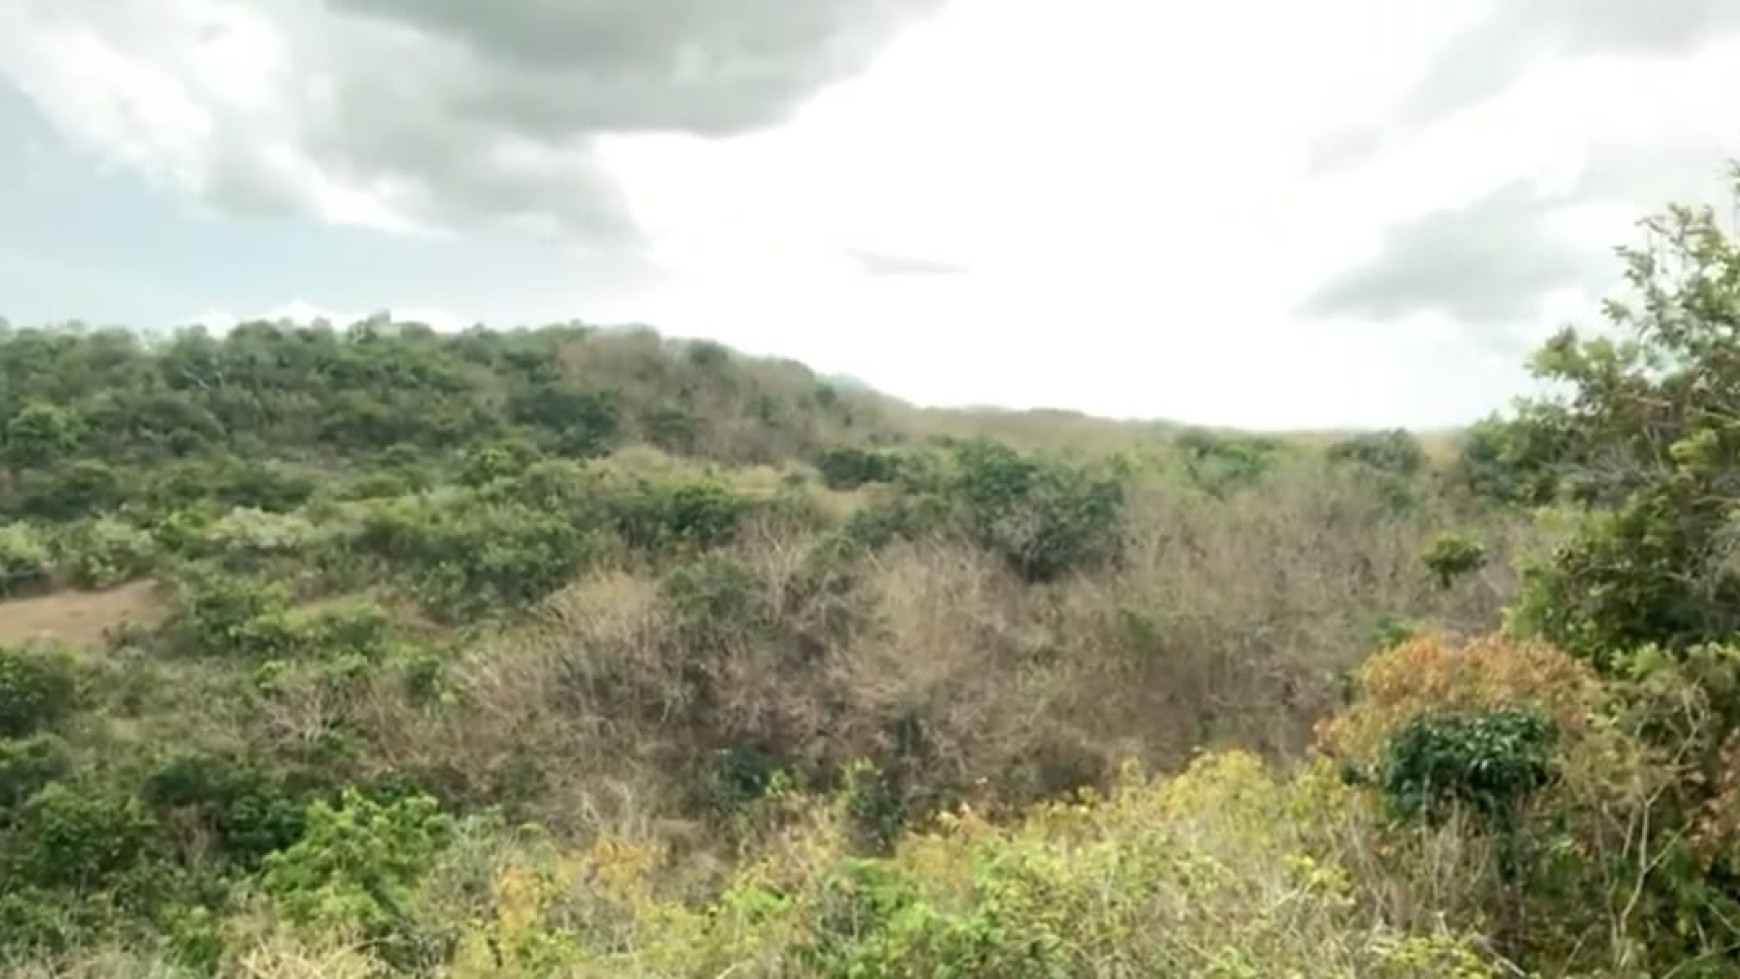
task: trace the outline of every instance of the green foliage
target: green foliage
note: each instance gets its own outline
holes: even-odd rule
[[[0,462],[13,471],[0,485],[0,515],[67,522],[147,501],[161,513],[208,502],[284,513],[337,474],[362,485],[347,489],[352,498],[377,496],[388,479],[399,492],[425,489],[456,448],[523,438],[543,452],[576,459],[606,455],[632,433],[673,452],[739,460],[776,443],[787,458],[810,453],[823,426],[780,416],[781,406],[809,397],[816,379],[801,367],[719,355],[706,345],[666,344],[648,330],[607,337],[570,324],[531,330],[439,333],[410,324],[374,322],[346,330],[244,322],[217,339],[195,328],[149,342],[123,330],[17,329],[0,333]],[[854,403],[836,396],[825,420],[839,428]],[[746,428],[762,430],[747,445],[714,436]]]
[[[960,449],[950,495],[959,504],[967,531],[978,544],[1005,561],[1015,573],[1028,582],[1044,582],[1113,562],[1122,554],[1122,484],[1067,465],[1028,457],[997,443],[975,442]]]
[[[1567,328],[1546,344],[1534,360],[1536,373],[1569,393],[1534,403],[1516,424],[1556,443],[1555,472],[1569,494],[1593,508],[1551,561],[1534,568],[1518,616],[1518,623],[1599,661],[1652,641],[1673,649],[1726,639],[1740,632],[1740,564],[1732,558],[1740,503],[1740,368],[1733,325],[1740,316],[1740,252],[1709,211],[1674,208],[1647,223],[1653,247],[1623,250],[1633,299],[1607,307],[1618,337],[1584,337]]]
[[[1465,807],[1492,825],[1509,825],[1528,796],[1549,783],[1553,773],[1551,752],[1557,732],[1551,719],[1534,711],[1508,707],[1473,715],[1421,716],[1402,729],[1387,746],[1376,783],[1395,812],[1403,819],[1441,822],[1456,807]]]
[[[102,888],[150,858],[155,822],[137,799],[130,796],[95,794],[55,781],[36,792],[20,806],[4,839],[0,862],[10,880],[36,887],[82,890]]]
[[[482,486],[499,479],[512,477],[522,472],[538,458],[537,447],[523,440],[500,440],[469,447],[463,451],[459,476],[462,483],[469,486]]]
[[[214,836],[221,845],[220,854],[252,870],[267,854],[289,847],[302,837],[306,823],[307,800],[276,783],[258,764],[242,758],[218,754],[182,754],[165,761],[144,779],[142,798],[161,815],[183,824],[193,821]]]
[[[283,586],[223,574],[201,573],[181,583],[174,621],[175,630],[187,651],[213,656],[255,656],[269,651],[274,630],[260,625],[289,610],[291,596]]]
[[[409,567],[414,592],[428,610],[448,620],[476,616],[495,607],[521,608],[553,592],[585,566],[596,548],[595,540],[562,515],[512,503],[473,504],[461,506],[430,505],[426,502],[384,508],[372,513],[359,542],[382,556]]]
[[[947,528],[952,517],[947,499],[937,495],[900,493],[854,512],[839,532],[842,544],[848,548],[879,549],[899,540],[917,540],[936,535]]]
[[[702,423],[696,415],[685,408],[673,405],[662,405],[646,412],[639,421],[648,442],[669,452],[680,454],[693,454],[696,450]]]
[[[0,737],[19,738],[56,726],[78,709],[80,695],[80,679],[77,663],[63,650],[54,647],[19,650],[0,647]]]
[[[100,517],[74,528],[62,542],[61,570],[72,584],[88,588],[109,588],[148,574],[157,563],[157,543],[149,531],[113,517]]]
[[[626,490],[612,495],[606,505],[613,527],[624,542],[633,547],[649,550],[680,548],[706,549],[721,546],[733,540],[751,508],[749,502],[722,485],[711,482],[683,482],[667,483],[639,480]]]
[[[1510,421],[1490,417],[1475,423],[1463,434],[1457,458],[1451,470],[1452,479],[1477,497],[1502,503],[1534,506],[1550,502],[1557,490],[1552,465],[1559,433],[1526,415]]]
[[[1201,430],[1192,430],[1178,435],[1175,444],[1182,457],[1185,473],[1193,484],[1216,496],[1254,484],[1273,468],[1283,448],[1277,439],[1253,436],[1220,434]]]
[[[72,773],[74,759],[70,745],[61,737],[45,732],[21,738],[10,737],[0,738],[0,828],[9,825],[11,812],[51,782],[64,780]]]
[[[279,910],[291,921],[304,927],[355,930],[380,945],[384,958],[405,968],[433,964],[443,958],[443,950],[418,926],[415,887],[452,835],[455,826],[430,797],[415,796],[384,805],[347,789],[337,807],[318,800],[307,808],[305,834],[293,845],[265,856],[260,882]]]
[[[80,426],[77,418],[59,406],[41,401],[33,401],[23,406],[6,423],[0,434],[0,457],[13,468],[38,467],[49,465],[75,450],[78,444]]]
[[[1341,440],[1330,446],[1327,455],[1333,461],[1363,465],[1382,472],[1400,476],[1413,476],[1424,467],[1426,459],[1424,450],[1416,436],[1404,430],[1391,430],[1358,434]]]
[[[516,423],[534,427],[545,433],[545,440],[554,451],[566,456],[587,458],[605,454],[618,440],[621,433],[621,406],[619,397],[606,393],[578,390],[553,382],[544,382],[512,396],[509,403],[509,415]]]
[[[1440,589],[1448,589],[1459,579],[1480,569],[1487,561],[1487,550],[1483,543],[1467,535],[1458,533],[1443,533],[1433,539],[1421,556],[1422,562],[1433,576]]]
[[[28,524],[16,523],[0,523],[0,597],[31,593],[48,584],[53,571],[52,554],[49,544],[44,535]]]
[[[892,452],[848,446],[829,447],[818,459],[818,467],[828,488],[836,490],[851,490],[868,483],[890,483],[899,479],[903,472],[902,457]]]
[[[128,490],[113,466],[95,459],[76,459],[39,470],[28,470],[16,480],[17,489],[9,506],[0,505],[17,517],[43,521],[66,521],[115,509],[125,500]]]

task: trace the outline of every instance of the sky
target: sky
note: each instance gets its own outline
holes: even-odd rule
[[[1213,4],[1102,0],[300,0],[0,0],[0,313],[16,324],[74,320],[152,328],[253,318],[358,318],[378,310],[444,327],[574,321],[641,324],[851,375],[918,404],[1065,408],[1101,415],[1263,428],[1450,427],[1491,412],[1527,389],[1526,354],[1564,322],[1598,325],[1597,301],[1619,281],[1615,246],[1638,241],[1637,220],[1673,201],[1729,206],[1726,162],[1740,155],[1740,3],[1724,0],[1446,0],[1430,5],[1378,0],[1222,0]]]

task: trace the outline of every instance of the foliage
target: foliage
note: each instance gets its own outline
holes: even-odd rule
[[[1253,484],[1274,468],[1283,449],[1278,439],[1264,437],[1218,434],[1206,431],[1194,430],[1180,434],[1175,445],[1182,455],[1185,472],[1193,483],[1212,494],[1218,495]]]
[[[46,537],[29,525],[20,523],[0,523],[0,597],[27,593],[41,587],[48,582],[53,571],[52,553]]]
[[[439,812],[435,801],[426,797],[414,797],[383,805],[348,789],[337,807],[318,800],[308,807],[305,833],[294,845],[266,856],[260,881],[276,907],[295,925],[345,930],[353,929],[381,944],[383,956],[400,966],[415,966],[440,957],[440,950],[425,947],[429,937],[418,932],[414,918],[414,888],[454,829],[450,819]]]
[[[1044,582],[1115,561],[1121,552],[1123,488],[1116,480],[1099,477],[1061,463],[1029,458],[996,443],[975,442],[958,450],[958,469],[949,492],[959,503],[968,533],[981,546],[1003,559],[1016,574],[1028,582]]]
[[[142,576],[154,568],[158,558],[156,541],[148,530],[112,517],[100,517],[73,529],[62,543],[61,572],[75,585],[88,588],[108,588]]]
[[[819,458],[818,467],[828,488],[835,490],[851,490],[868,483],[890,483],[900,478],[903,471],[903,458],[889,451],[846,446],[826,448]]]
[[[1443,821],[1452,805],[1468,807],[1483,820],[1508,826],[1529,794],[1547,784],[1552,776],[1550,753],[1555,733],[1551,720],[1535,711],[1506,707],[1479,714],[1426,716],[1412,719],[1388,744],[1377,778],[1378,787],[1401,818]]]
[[[1354,435],[1339,441],[1329,447],[1327,456],[1334,461],[1360,464],[1382,472],[1403,476],[1412,476],[1423,468],[1426,461],[1425,452],[1417,437],[1403,429],[1392,430]]]
[[[1676,647],[1727,639],[1740,629],[1740,567],[1730,556],[1740,495],[1740,360],[1736,360],[1734,324],[1740,313],[1740,248],[1725,235],[1711,212],[1676,207],[1645,223],[1649,245],[1622,250],[1633,299],[1608,304],[1616,336],[1585,337],[1568,328],[1549,341],[1534,359],[1536,373],[1569,391],[1563,398],[1534,404],[1526,425],[1552,431],[1563,445],[1555,461],[1569,493],[1595,507],[1553,560],[1537,569],[1524,606],[1527,625],[1581,653],[1599,658],[1653,641]]]
[[[23,650],[0,648],[0,737],[18,738],[51,728],[75,711],[78,705],[79,677],[76,663],[66,651],[53,647]]]
[[[1448,589],[1459,579],[1478,570],[1485,564],[1487,557],[1486,546],[1481,542],[1464,534],[1444,533],[1435,538],[1422,555],[1422,562],[1434,577],[1440,589]]]
[[[1637,302],[1613,310],[1621,338],[1558,337],[1538,365],[1564,393],[1475,426],[1442,472],[1409,432],[1365,432],[1333,442],[1107,423],[1065,414],[922,411],[711,345],[579,326],[445,333],[380,317],[344,329],[245,323],[221,337],[72,328],[0,331],[0,541],[0,632],[52,621],[69,645],[0,651],[0,951],[138,975],[188,966],[209,974],[707,976],[1408,975],[1725,975],[1740,918],[1740,565],[1733,563],[1740,418],[1740,258],[1704,215],[1677,211],[1651,226],[1658,248],[1628,255]]]

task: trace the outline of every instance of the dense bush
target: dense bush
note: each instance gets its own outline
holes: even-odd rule
[[[78,706],[79,676],[77,665],[67,652],[54,648],[19,650],[0,647],[0,737],[20,738],[54,726],[73,712]]]
[[[1062,463],[1029,458],[999,444],[979,442],[958,451],[956,476],[948,492],[959,503],[966,528],[975,541],[1004,560],[1016,574],[1028,582],[1043,582],[1114,562],[1121,553],[1123,486],[1114,479],[1100,477]]]
[[[29,525],[20,523],[0,523],[0,596],[24,594],[39,589],[48,583],[53,571],[52,553],[45,535]]]
[[[157,543],[149,531],[113,517],[101,517],[76,527],[64,536],[59,563],[61,573],[74,585],[89,588],[108,588],[142,576],[152,571],[157,562]]]
[[[1327,449],[1329,458],[1336,461],[1360,464],[1382,472],[1408,477],[1419,472],[1425,466],[1426,456],[1418,438],[1405,430],[1390,430],[1356,435],[1337,441]]]

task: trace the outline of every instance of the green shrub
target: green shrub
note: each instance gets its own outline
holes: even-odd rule
[[[253,656],[268,652],[275,629],[262,631],[259,624],[273,616],[288,612],[291,596],[282,585],[218,573],[200,573],[190,577],[180,584],[173,624],[184,645],[189,651],[216,656],[234,655]]]
[[[681,407],[666,405],[649,410],[640,418],[640,425],[649,443],[674,454],[683,455],[694,454],[698,448],[702,422],[694,413]]]
[[[854,512],[839,531],[839,538],[844,546],[853,549],[877,550],[899,540],[916,540],[945,531],[949,526],[951,514],[948,502],[944,497],[932,494],[900,493]]]
[[[1424,467],[1426,459],[1424,450],[1417,437],[1404,430],[1394,430],[1363,433],[1340,440],[1329,447],[1327,454],[1332,461],[1357,463],[1380,471],[1400,476],[1413,476]]]
[[[205,526],[201,534],[204,551],[222,556],[253,557],[301,553],[321,543],[326,535],[304,515],[291,513],[285,514],[247,507],[236,507]]]
[[[92,516],[118,507],[129,494],[121,477],[111,465],[95,459],[76,459],[39,470],[30,470],[20,475],[17,481],[17,498],[11,509],[14,514],[28,519],[55,522],[64,522]]]
[[[1020,578],[1037,584],[1114,562],[1121,555],[1123,488],[1116,480],[1100,478],[1066,464],[1029,458],[1008,447],[988,442],[975,442],[957,451],[957,470],[949,493],[960,508],[969,535],[982,547],[1003,559]]]
[[[1557,732],[1551,719],[1537,711],[1506,707],[1474,715],[1448,714],[1417,717],[1394,736],[1384,752],[1377,785],[1399,818],[1440,822],[1457,806],[1467,808],[1491,825],[1509,826],[1529,795],[1550,783],[1553,773],[1551,754]]]
[[[453,834],[454,824],[429,797],[413,797],[384,805],[347,789],[337,807],[318,800],[307,808],[304,836],[288,848],[266,855],[259,879],[277,908],[293,923],[306,927],[357,932],[378,945],[385,959],[405,968],[428,968],[444,960],[449,952],[418,921],[415,888]]]
[[[80,420],[61,406],[41,401],[34,401],[21,407],[0,430],[0,458],[14,468],[41,467],[53,464],[77,448],[81,429]]]
[[[827,487],[838,491],[851,490],[868,483],[886,483],[898,480],[903,472],[902,457],[890,452],[846,446],[830,448],[822,453],[817,464]]]
[[[74,761],[70,746],[62,737],[46,733],[37,733],[24,738],[0,737],[0,829],[10,822],[9,813],[49,783],[65,779],[71,774]]]
[[[0,597],[32,593],[49,584],[53,571],[52,552],[45,536],[26,523],[0,524]]]
[[[1421,560],[1433,577],[1440,589],[1448,589],[1459,579],[1480,569],[1486,562],[1487,552],[1483,543],[1467,535],[1455,533],[1443,533],[1434,538],[1422,555]]]
[[[254,868],[269,853],[285,849],[301,838],[305,830],[308,803],[303,794],[288,791],[269,776],[255,763],[235,756],[212,754],[183,754],[163,762],[145,778],[142,795],[146,803],[165,816],[171,813],[184,825],[190,818],[214,835],[222,856],[246,868]]]
[[[1557,482],[1552,470],[1554,447],[1559,438],[1549,427],[1535,424],[1526,414],[1521,418],[1510,421],[1490,417],[1475,423],[1462,436],[1457,458],[1451,470],[1451,478],[1475,497],[1507,504],[1538,505],[1550,502],[1557,490]]]
[[[156,542],[150,531],[111,517],[100,517],[74,529],[63,544],[62,570],[73,584],[88,588],[108,588],[147,574],[153,569],[157,556]]]
[[[710,482],[658,482],[638,479],[633,486],[612,496],[606,504],[614,529],[628,546],[653,551],[674,548],[706,549],[721,546],[733,540],[750,509],[750,503],[726,487]]]
[[[21,738],[54,727],[78,709],[80,698],[80,675],[76,662],[64,651],[54,648],[19,650],[0,647],[0,737]]]
[[[43,787],[20,806],[7,837],[0,863],[16,882],[47,888],[99,889],[149,857],[156,823],[138,800],[130,796],[92,793],[56,781]]]
[[[524,440],[498,440],[467,448],[461,454],[459,478],[462,484],[475,487],[520,474],[537,460],[539,454],[536,446]]]
[[[583,569],[600,548],[595,536],[584,532],[563,515],[513,502],[490,502],[461,498],[451,502],[415,497],[372,510],[366,517],[356,543],[388,561],[389,565],[407,580],[425,608],[446,621],[529,605],[556,590]]]
[[[1186,475],[1195,485],[1216,496],[1254,484],[1272,470],[1282,450],[1281,442],[1272,438],[1236,435],[1225,435],[1204,431],[1189,431],[1178,436],[1175,445],[1181,457]]]

